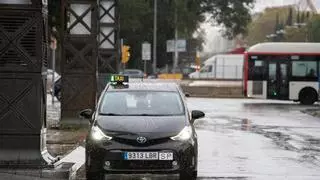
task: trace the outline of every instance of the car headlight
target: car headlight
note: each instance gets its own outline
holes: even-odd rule
[[[171,137],[172,140],[181,141],[185,141],[190,139],[192,135],[192,127],[190,126],[186,126],[179,134],[173,137]]]
[[[105,135],[99,127],[95,126],[93,126],[91,132],[91,137],[94,138],[92,139],[97,141],[106,140],[111,140],[112,138],[112,137]]]

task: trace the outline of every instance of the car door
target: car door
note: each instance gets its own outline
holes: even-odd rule
[[[212,65],[205,65],[200,71],[200,78],[212,78]]]

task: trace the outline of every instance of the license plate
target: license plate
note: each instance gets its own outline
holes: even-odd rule
[[[173,160],[173,153],[171,152],[138,152],[125,152],[124,155],[124,159],[127,160],[163,160],[161,161],[169,160]]]
[[[159,158],[159,153],[157,152],[126,152],[124,155],[124,159],[127,160],[158,160]]]
[[[173,160],[173,153],[171,152],[163,152],[159,153],[159,160],[170,161],[168,160]]]

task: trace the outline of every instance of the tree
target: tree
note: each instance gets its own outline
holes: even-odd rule
[[[308,30],[303,24],[304,23],[308,24],[310,20],[310,14],[307,12],[293,10],[292,6],[282,6],[284,7],[269,8],[265,9],[265,11],[248,26],[248,34],[247,38],[249,45],[253,45],[267,40],[266,36],[271,34],[275,34],[277,30],[284,29],[285,31],[285,35],[278,35],[278,37],[271,40],[294,42],[304,42],[307,40],[307,36]],[[285,21],[287,23],[281,23]]]
[[[316,15],[312,17],[307,26],[308,28],[308,33],[309,37],[308,38],[310,42],[320,42],[320,15]]]
[[[259,15],[256,19],[249,24],[248,29],[248,34],[247,38],[248,42],[249,45],[253,45],[267,40],[266,36],[272,34],[276,33],[274,29],[279,29],[279,26],[280,22],[284,22],[283,21],[288,19],[288,14],[290,14],[291,8],[290,6],[286,6],[284,7],[268,8],[264,10],[264,12]],[[286,23],[290,23],[291,19],[290,21]]]
[[[204,40],[204,35],[200,28],[200,24],[204,22],[208,19],[215,25],[221,25],[225,28],[224,35],[229,38],[231,38],[241,33],[246,33],[246,28],[251,19],[251,17],[249,13],[251,5],[254,0],[179,0],[158,0],[158,35],[157,39],[158,43],[157,52],[159,52],[157,56],[159,66],[172,63],[172,54],[166,52],[166,41],[174,38],[174,30],[176,25],[179,33],[179,38],[187,39],[194,38],[195,31],[201,32],[196,37],[198,41],[198,46],[200,50]],[[132,48],[132,55],[129,63],[129,67],[142,68],[141,55],[141,43],[144,41],[152,42],[153,38],[153,0],[120,0],[120,32],[121,38],[125,38],[125,43],[129,44]],[[177,12],[177,24],[175,24],[175,12]]]
[[[225,27],[224,35],[230,39],[234,37],[239,34],[246,34],[247,30],[247,25],[250,23],[251,19],[250,11],[249,11],[253,6],[254,0],[202,0],[202,3],[203,13],[208,13],[210,16],[212,21],[217,24]]]
[[[250,13],[249,12],[254,0],[171,0],[158,0],[158,45],[157,49],[159,62],[160,66],[170,62],[172,58],[171,55],[165,53],[166,51],[166,40],[173,38],[175,26],[177,26],[180,38],[188,39],[193,38],[196,31],[201,32],[200,28],[200,24],[204,22],[207,18],[215,25],[220,25],[224,27],[224,35],[229,38],[231,38],[241,33],[246,33],[246,28],[251,19]],[[130,65],[136,67],[140,66],[141,48],[141,43],[144,41],[152,42],[153,28],[153,6],[154,0],[118,0],[120,11],[120,34],[123,39],[125,39],[125,43],[131,46],[131,55]],[[60,26],[60,6],[61,0],[49,0],[49,21],[50,27],[56,27],[58,30]],[[204,38],[203,33],[197,33],[198,44],[200,49]],[[178,16],[177,24],[175,24],[174,17],[175,12],[177,12]]]

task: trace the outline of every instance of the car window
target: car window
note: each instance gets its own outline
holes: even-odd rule
[[[100,114],[109,114],[132,115],[180,115],[184,115],[184,107],[180,96],[178,92],[158,92],[150,91],[152,92],[142,91],[121,91],[117,92],[108,92],[104,95],[100,109]]]
[[[200,72],[204,73],[205,72],[211,72],[212,70],[212,65],[208,65],[204,66],[203,68],[201,68]]]

